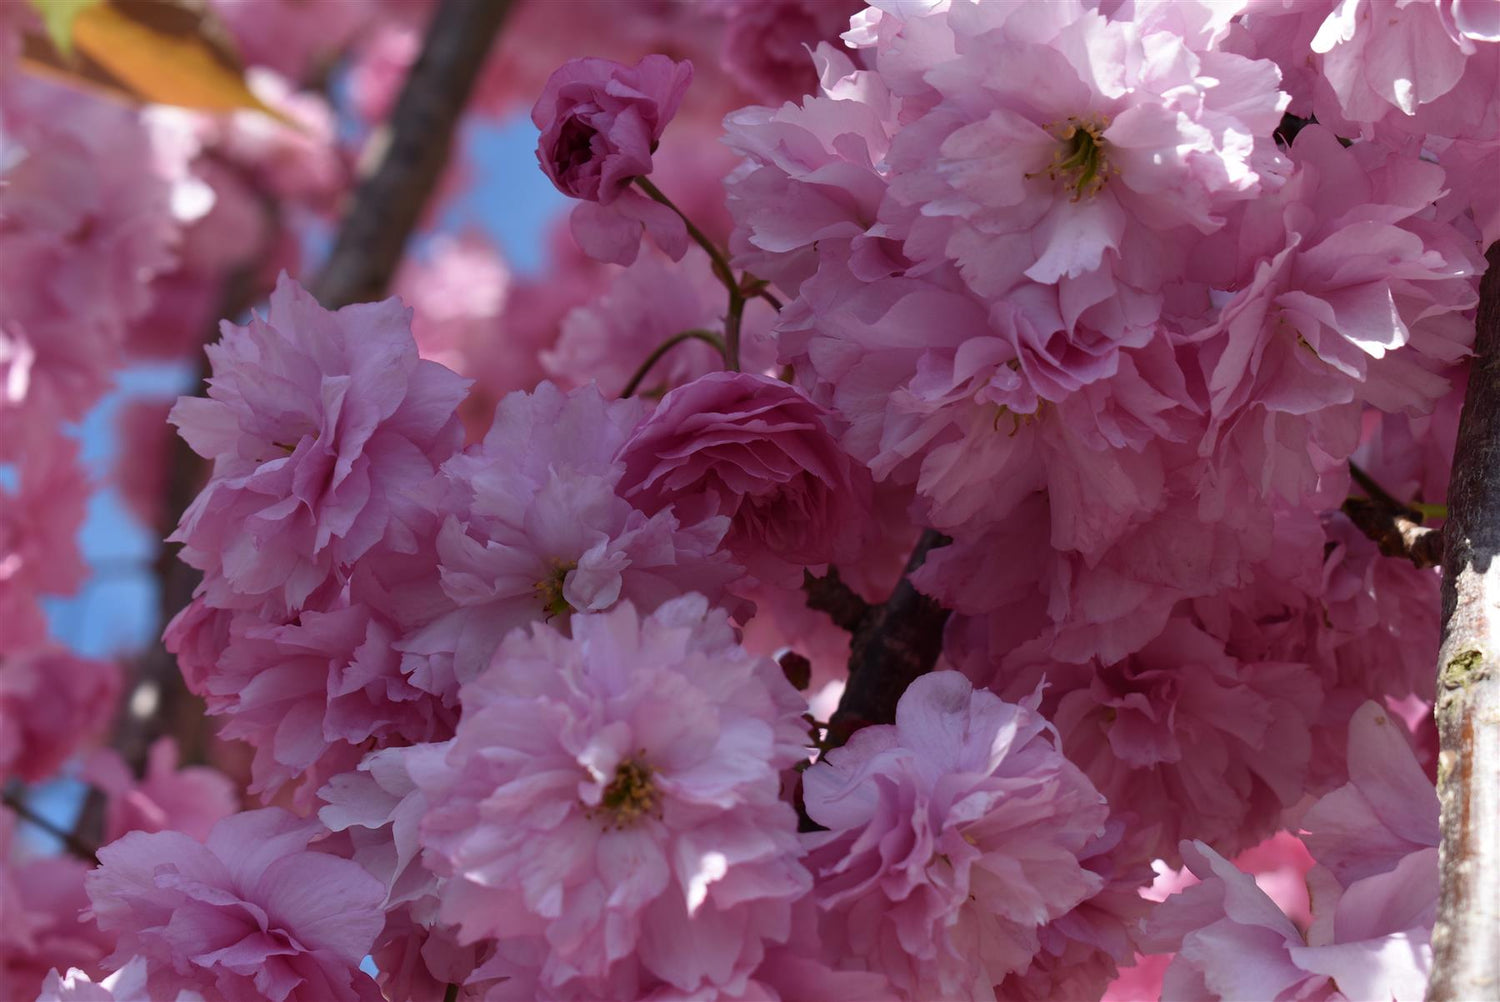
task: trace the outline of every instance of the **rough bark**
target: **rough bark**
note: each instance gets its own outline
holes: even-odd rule
[[[909,575],[924,563],[929,550],[948,544],[949,539],[930,528],[922,534],[893,593],[883,604],[865,607],[853,624],[848,682],[838,707],[831,718],[825,748],[841,746],[853,732],[867,725],[894,723],[897,702],[911,682],[933,668],[941,650],[943,629],[950,612],[912,586]],[[818,596],[817,579],[811,579],[806,586],[814,599]],[[839,606],[845,613],[854,607],[846,603]]]
[[[1441,807],[1440,902],[1433,938],[1434,958],[1426,997],[1433,1002],[1500,998],[1500,567],[1495,560],[1500,551],[1500,245],[1489,248],[1487,272],[1482,283],[1475,346],[1448,493],[1448,519],[1444,528],[1442,609],[1444,626],[1438,666],[1436,717],[1441,743],[1437,789]]]
[[[511,0],[443,0],[429,24],[421,50],[408,75],[386,130],[385,147],[378,166],[359,184],[352,206],[342,222],[335,245],[312,290],[324,307],[331,309],[382,297],[449,155],[455,128],[492,44],[511,5]]]

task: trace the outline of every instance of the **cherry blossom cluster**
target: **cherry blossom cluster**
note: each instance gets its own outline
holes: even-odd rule
[[[326,310],[300,281],[306,219],[328,217],[353,176],[328,104],[290,84],[342,53],[347,117],[370,124],[388,113],[430,7],[396,1],[309,5],[219,3],[268,100],[303,125],[130,108],[24,77],[9,63],[22,16],[0,11],[0,340],[0,778],[34,784],[68,768],[100,792],[102,840],[69,856],[28,857],[0,807],[0,996],[54,1000],[397,1002],[624,999],[1421,999],[1431,964],[1439,844],[1432,707],[1439,621],[1438,574],[1379,552],[1345,502],[1378,495],[1441,518],[1486,246],[1500,235],[1500,8],[1478,0],[768,1],[614,6],[603,19],[522,3],[477,85],[475,115],[531,110],[541,173],[573,203],[541,275],[518,275],[477,231],[441,234],[402,266],[392,299]],[[230,289],[249,289],[206,353],[206,386],[165,415],[207,476],[168,538],[202,581],[163,639],[224,742],[211,769],[158,742],[140,774],[98,741],[118,709],[121,671],[49,641],[41,601],[84,580],[75,540],[91,490],[62,425],[80,419],[131,359],[186,357]],[[909,588],[947,612],[936,654],[878,720],[850,719],[840,699],[906,649],[880,643]],[[147,462],[123,463],[118,482],[154,518],[165,466],[159,412],[132,414]]]

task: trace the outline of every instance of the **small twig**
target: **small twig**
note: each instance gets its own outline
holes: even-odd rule
[[[31,809],[24,799],[8,788],[0,794],[0,802],[10,809],[25,822],[43,831],[63,844],[72,855],[96,867],[100,864],[94,847],[72,833],[54,824]]]
[[[511,0],[442,0],[429,23],[420,53],[407,76],[388,125],[389,142],[379,165],[359,186],[352,206],[342,221],[335,246],[312,289],[326,309],[382,298],[411,234],[448,159],[453,135],[476,79],[511,4]]]
[[[894,723],[897,703],[910,683],[933,668],[941,651],[943,630],[950,613],[931,598],[914,589],[909,576],[924,563],[929,550],[949,544],[949,538],[929,528],[922,534],[893,593],[884,603],[869,608],[859,621],[851,639],[848,683],[828,728],[826,748],[840,747],[854,731],[872,724]]]
[[[696,339],[712,345],[722,358],[726,358],[726,349],[724,341],[710,331],[694,329],[679,333],[666,340],[650,353],[634,373],[620,394],[622,399],[633,396],[640,384],[656,363],[673,348],[686,341]]]
[[[1350,462],[1349,469],[1352,479],[1369,497],[1348,497],[1342,505],[1343,511],[1361,532],[1376,543],[1383,555],[1409,560],[1419,568],[1437,567],[1442,562],[1443,538],[1441,529],[1423,525],[1425,514],[1420,507],[1403,503],[1394,497],[1357,464]]]
[[[1487,252],[1488,267],[1481,284],[1475,343],[1448,491],[1449,518],[1445,525],[1442,594],[1443,637],[1439,655],[1435,715],[1440,738],[1437,785],[1440,805],[1439,903],[1432,937],[1433,957],[1426,998],[1432,1002],[1500,998],[1500,790],[1500,610],[1495,605],[1500,589],[1500,380],[1500,245],[1499,241]]]
[[[1419,568],[1437,567],[1442,561],[1443,543],[1443,529],[1422,525],[1403,509],[1392,508],[1372,499],[1350,497],[1343,503],[1342,509],[1356,527],[1377,544],[1382,555],[1407,559]]]

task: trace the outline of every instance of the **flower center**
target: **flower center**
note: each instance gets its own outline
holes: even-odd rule
[[[1110,174],[1117,172],[1109,163],[1102,133],[1109,123],[1100,117],[1079,118],[1072,115],[1055,133],[1061,144],[1046,172],[1050,179],[1063,181],[1066,186],[1074,191],[1073,202],[1092,196],[1104,187]]]
[[[637,757],[621,761],[616,768],[614,778],[603,790],[600,807],[612,817],[614,829],[628,827],[643,815],[655,812],[658,805],[658,793],[651,779],[652,769]]]
[[[533,586],[547,619],[572,612],[573,608],[563,595],[564,584],[567,574],[578,567],[576,561],[565,562],[553,557],[548,573]]]

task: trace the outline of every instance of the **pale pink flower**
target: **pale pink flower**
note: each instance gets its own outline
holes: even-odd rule
[[[712,372],[670,391],[623,445],[617,457],[626,467],[617,489],[632,504],[651,515],[670,506],[683,521],[692,523],[713,515],[727,516],[732,524],[723,544],[759,578],[797,586],[801,568],[855,557],[871,514],[869,474],[843,451],[833,436],[834,417],[798,390],[778,380],[745,372]]]
[[[444,876],[442,918],[459,926],[463,942],[489,936],[544,939],[541,981],[549,990],[641,998],[657,986],[680,993],[741,991],[771,945],[788,941],[792,903],[809,888],[809,876],[797,861],[796,816],[779,797],[780,772],[805,759],[808,734],[800,716],[805,705],[771,660],[750,655],[737,646],[727,616],[693,594],[667,603],[644,619],[628,603],[606,614],[573,616],[571,639],[544,623],[506,638],[488,671],[462,689],[464,712],[442,776],[417,778],[430,807],[420,830],[428,864]]]
[[[150,746],[143,778],[137,780],[124,760],[112,749],[100,749],[85,762],[80,776],[106,795],[104,842],[113,842],[130,831],[179,831],[196,839],[205,840],[215,824],[239,810],[239,799],[232,779],[208,766],[179,767],[179,751],[172,737],[161,737]]]
[[[807,837],[817,900],[826,913],[824,935],[843,962],[878,971],[914,998],[993,997],[993,986],[1009,973],[1025,969],[1040,948],[1038,929],[1101,889],[1102,879],[1079,863],[1088,843],[1103,831],[1108,807],[1081,772],[1059,753],[1052,730],[1031,704],[1012,705],[973,687],[957,672],[936,672],[917,679],[899,700],[896,724],[866,727],[803,774],[803,792],[809,817],[831,830]]]
[[[1149,20],[1108,19],[1076,2],[1058,2],[1041,9],[992,4],[881,18],[881,39],[863,53],[884,71],[891,62],[896,93],[921,110],[893,140],[891,196],[881,215],[904,227],[906,253],[917,260],[940,256],[954,262],[968,287],[990,301],[1034,282],[1057,287],[1068,326],[1093,306],[1090,325],[1110,336],[1158,318],[1164,285],[1181,277],[1196,236],[1219,230],[1230,207],[1275,184],[1277,157],[1269,138],[1285,107],[1276,65],[1220,51]],[[919,84],[903,85],[902,72],[921,73]]]
[[[50,645],[0,654],[0,777],[16,777],[31,783],[48,779],[80,748],[99,737],[113,718],[122,683],[120,667],[112,662],[79,657],[65,648]]]
[[[1309,44],[1321,76],[1314,104],[1318,120],[1338,129],[1342,119],[1352,123],[1378,123],[1411,133],[1427,132],[1450,137],[1493,138],[1500,124],[1493,96],[1500,77],[1500,22],[1491,5],[1471,0],[1448,3],[1430,0],[1392,4],[1371,0],[1340,0],[1319,25]]]
[[[310,7],[295,0],[212,0],[211,7],[233,36],[238,53],[246,62],[270,67],[289,79],[306,79],[319,69],[320,61],[336,59],[360,29],[376,19],[380,5],[372,0],[344,0],[327,6]]]
[[[726,116],[724,142],[746,159],[725,181],[728,204],[736,223],[730,245],[737,263],[791,293],[817,269],[820,260],[840,255],[856,255],[873,266],[881,262],[879,235],[869,232],[886,193],[888,168],[883,163],[897,128],[897,105],[878,73],[857,70],[847,55],[823,44],[812,56],[821,82],[819,92],[779,108],[747,107]]]
[[[1202,883],[1167,899],[1146,925],[1152,950],[1178,949],[1164,980],[1163,999],[1287,998],[1384,999],[1415,1002],[1423,997],[1431,961],[1430,935],[1437,908],[1437,798],[1430,781],[1416,762],[1399,723],[1384,708],[1366,702],[1349,723],[1350,782],[1317,802],[1303,817],[1307,846],[1319,865],[1307,876],[1315,912],[1306,937],[1251,879],[1201,843],[1182,843],[1183,856]]]
[[[546,618],[566,630],[566,618],[574,612],[601,612],[627,599],[644,613],[686,592],[700,592],[717,604],[725,600],[725,588],[743,573],[719,547],[730,521],[713,513],[689,523],[669,510],[647,516],[618,495],[616,488],[625,467],[614,458],[643,409],[636,400],[608,402],[592,385],[566,394],[545,381],[532,393],[514,393],[502,400],[486,439],[445,463],[438,477],[435,506],[442,520],[435,544],[446,608],[397,643],[414,684],[456,706],[457,686],[473,679],[488,663],[500,639],[512,629]]]
[[[116,964],[138,955],[147,961],[147,986],[154,997],[187,989],[230,1002],[375,1002],[381,997],[372,979],[357,969],[382,925],[380,884],[355,863],[307,848],[322,830],[315,821],[303,821],[281,809],[269,808],[231,816],[218,823],[203,843],[179,832],[133,832],[98,851],[102,866],[90,873],[86,883],[97,922],[119,936]]]
[[[1145,932],[1150,952],[1178,951],[1161,980],[1161,999],[1172,1002],[1242,999],[1337,999],[1326,977],[1304,970],[1294,959],[1295,950],[1306,948],[1302,936],[1290,919],[1257,887],[1255,881],[1202,842],[1184,841],[1179,849],[1190,870],[1202,881],[1168,898],[1146,922]]]
[[[409,328],[410,314],[394,300],[327,311],[291,279],[283,277],[271,298],[269,312],[242,327],[225,322],[221,342],[207,349],[213,369],[207,398],[181,398],[170,416],[195,452],[214,461],[213,477],[183,516],[173,540],[183,542],[182,560],[206,572],[202,594],[218,608],[268,608],[277,612],[301,608],[316,589],[345,577],[351,564],[378,544],[402,552],[416,548],[414,533],[427,517],[410,495],[459,444],[462,431],[454,412],[464,393],[465,382],[444,367],[419,359]]]
[[[108,976],[96,981],[84,971],[71,967],[64,976],[54,969],[48,973],[36,1002],[158,1002],[203,1002],[203,996],[196,992],[184,989],[172,997],[150,995],[146,986],[147,969],[145,959],[137,957],[132,959]]]
[[[1209,396],[1212,426],[1201,448],[1223,466],[1240,465],[1240,474],[1262,493],[1274,491],[1295,504],[1317,488],[1316,477],[1343,460],[1359,441],[1359,400],[1384,410],[1427,411],[1451,390],[1445,372],[1467,353],[1474,334],[1461,315],[1478,300],[1472,277],[1483,269],[1472,242],[1453,226],[1436,220],[1430,205],[1442,193],[1442,171],[1437,166],[1362,143],[1346,150],[1328,130],[1312,124],[1299,133],[1290,153],[1298,168],[1278,195],[1248,209],[1240,225],[1240,259],[1254,268],[1212,324],[1193,335]]]

